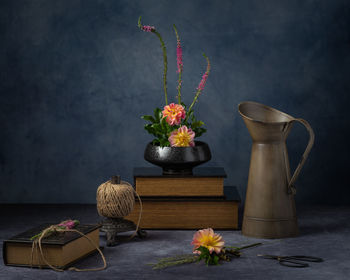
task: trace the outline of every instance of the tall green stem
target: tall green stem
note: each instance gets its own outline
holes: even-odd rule
[[[197,90],[197,91],[193,100],[193,101],[190,106],[188,110],[189,113],[196,102],[198,98],[201,91],[199,90]]]
[[[182,77],[182,72],[179,73],[178,84],[178,104],[182,105],[181,104],[181,89],[182,85],[181,81]]]
[[[160,41],[163,53],[164,70],[163,75],[163,82],[165,97],[165,104],[168,105],[167,94],[167,57],[165,44],[161,36],[158,32],[154,30],[153,33],[156,34]]]

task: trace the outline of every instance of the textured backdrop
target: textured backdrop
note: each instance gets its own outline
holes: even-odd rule
[[[144,122],[139,116],[151,113],[155,106],[164,106],[162,87],[162,55],[158,40],[153,34],[143,33],[137,27],[138,16],[142,15],[144,23],[154,25],[163,36],[167,46],[169,64],[168,87],[171,101],[176,95],[176,40],[171,24],[176,23],[183,43],[184,59],[183,97],[186,103],[190,103],[206,65],[201,52],[206,52],[212,63],[212,70],[205,89],[194,109],[206,125],[209,132],[200,138],[209,143],[214,157],[208,165],[224,166],[228,174],[227,184],[237,185],[244,197],[248,173],[251,139],[237,112],[238,103],[245,100],[258,101],[282,110],[296,117],[306,118],[315,130],[316,142],[297,183],[299,204],[320,203],[349,203],[348,171],[349,147],[346,135],[349,125],[350,53],[350,1],[260,1],[188,1],[184,0],[170,1],[79,1],[65,0],[19,1],[0,1],[0,203],[94,203],[97,186],[115,174],[120,174],[127,180],[132,180],[132,167],[149,165],[142,159],[146,143],[152,139],[143,129]],[[297,124],[289,137],[288,144],[292,167],[296,166],[307,142],[307,132]]]

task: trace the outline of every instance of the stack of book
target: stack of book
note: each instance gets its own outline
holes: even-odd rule
[[[216,229],[238,229],[238,207],[241,200],[235,186],[224,186],[224,178],[226,178],[226,174],[223,168],[217,167],[209,167],[207,168],[195,168],[192,175],[162,175],[162,170],[159,168],[134,168],[134,180],[136,191],[141,197],[143,209],[142,210],[141,227],[145,229],[197,229],[210,227]],[[139,216],[140,206],[137,202],[133,211],[130,215],[125,218],[137,222]]]

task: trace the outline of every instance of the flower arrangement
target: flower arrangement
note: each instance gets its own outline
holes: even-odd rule
[[[58,230],[67,230],[72,229],[79,225],[81,223],[77,220],[65,220],[56,225],[54,225],[47,233],[46,231],[45,237],[47,237],[52,234],[56,232]],[[45,230],[43,230],[38,234],[31,237],[31,240],[34,240],[40,238],[43,234]]]
[[[153,269],[162,269],[167,267],[172,266],[190,263],[199,262],[203,259],[208,267],[208,265],[219,265],[219,260],[231,261],[232,257],[240,257],[241,253],[240,250],[260,245],[263,243],[257,243],[241,247],[224,246],[225,243],[221,235],[214,232],[212,228],[208,228],[197,231],[194,235],[191,243],[194,247],[193,248],[193,254],[188,254],[165,258],[161,259],[155,264],[150,264]]]
[[[163,83],[165,99],[165,105],[162,111],[158,106],[154,111],[154,115],[145,115],[141,118],[151,123],[145,124],[145,130],[149,133],[155,136],[155,138],[152,143],[164,147],[168,146],[175,147],[185,147],[196,145],[194,139],[200,136],[207,131],[203,126],[204,122],[196,119],[194,115],[193,106],[197,101],[199,96],[203,91],[211,68],[209,59],[204,53],[203,55],[207,62],[207,67],[197,88],[192,102],[188,108],[181,100],[182,79],[183,69],[183,60],[181,42],[176,26],[173,25],[177,41],[177,46],[176,50],[177,62],[178,84],[177,89],[177,103],[172,103],[168,104],[167,83],[167,56],[165,44],[160,34],[154,26],[144,25],[141,24],[141,17],[139,17],[138,26],[143,31],[155,34],[160,41],[162,49],[164,66],[163,79]]]

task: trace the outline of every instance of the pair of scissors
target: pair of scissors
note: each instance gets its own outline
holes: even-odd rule
[[[266,255],[257,255],[260,257],[267,259],[274,259],[278,261],[280,265],[291,267],[300,268],[308,267],[310,265],[309,264],[305,262],[323,262],[323,259],[321,258],[309,256],[298,256],[300,255],[292,256],[286,256]]]

